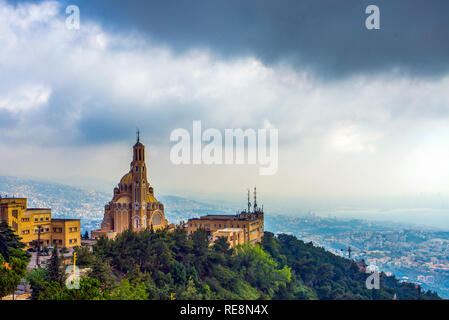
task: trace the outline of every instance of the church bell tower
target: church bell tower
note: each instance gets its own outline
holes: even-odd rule
[[[132,208],[133,208],[132,217],[132,230],[136,230],[145,229],[147,225],[146,216],[145,211],[146,213],[147,191],[149,187],[147,176],[147,171],[145,161],[145,147],[140,141],[140,134],[138,130],[137,135],[137,141],[133,148],[133,161],[131,162],[132,182],[133,180],[132,199],[133,203]],[[134,218],[138,217],[138,219]]]

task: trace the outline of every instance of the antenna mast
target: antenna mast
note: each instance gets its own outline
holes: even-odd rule
[[[257,210],[257,196],[256,187],[254,187],[254,212],[258,211]]]

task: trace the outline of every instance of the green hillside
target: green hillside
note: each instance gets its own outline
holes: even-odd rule
[[[359,266],[354,261],[334,255],[322,248],[316,247],[311,243],[305,243],[293,236],[284,234],[275,237],[273,233],[266,232],[262,243],[264,250],[271,255],[280,266],[286,265],[290,267],[292,274],[295,274],[298,282],[312,289],[319,299],[358,299],[393,299],[394,295],[399,299],[409,300],[422,299],[440,299],[438,295],[429,291],[425,292],[419,287],[411,283],[402,283],[393,276],[389,277],[382,273],[380,279],[380,289],[376,289],[368,290],[364,284],[369,274],[359,270]],[[294,298],[288,295],[287,298]]]
[[[382,275],[380,290],[369,290],[365,288],[365,280],[368,275],[360,271],[353,261],[339,257],[289,235],[275,235],[266,231],[262,245],[253,246],[245,245],[231,250],[225,240],[220,238],[213,246],[209,246],[207,231],[199,230],[190,239],[184,230],[179,229],[172,233],[144,231],[138,233],[126,231],[113,240],[101,238],[90,253],[87,247],[77,248],[78,262],[82,267],[91,269],[81,278],[81,290],[69,290],[65,288],[57,262],[57,256],[52,259],[53,263],[45,269],[30,272],[28,276],[33,289],[33,298],[40,299],[203,299],[392,299],[395,293],[399,299],[440,299],[435,293],[423,292],[412,284],[399,283],[395,278]]]

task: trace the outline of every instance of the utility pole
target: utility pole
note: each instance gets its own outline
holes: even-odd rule
[[[250,196],[250,190],[248,187],[248,201],[247,206],[248,204],[248,211],[246,212],[250,213],[251,209]]]
[[[40,267],[40,238],[41,230],[41,226],[38,226],[38,236],[37,245],[36,262],[36,266],[39,267]]]

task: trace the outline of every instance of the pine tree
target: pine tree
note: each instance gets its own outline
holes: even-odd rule
[[[232,254],[232,250],[230,247],[230,245],[226,237],[218,237],[215,241],[213,246],[214,250],[225,254],[228,255]]]
[[[30,254],[27,252],[22,250],[25,246],[9,227],[6,223],[2,222],[0,225],[0,297],[13,293],[16,289],[25,274],[27,265],[28,265],[30,258]]]
[[[56,246],[53,250],[52,255],[50,259],[50,262],[46,268],[47,272],[48,281],[53,281],[57,282],[62,285],[64,283],[65,279],[65,275],[61,267],[61,257],[59,256],[58,249]]]
[[[107,260],[108,259],[104,259],[96,257],[93,261],[89,275],[89,277],[90,277],[97,280],[101,283],[101,287],[102,289],[106,289],[111,288],[114,282],[114,277],[111,266],[110,265]]]
[[[4,258],[7,261],[9,261],[10,252],[9,251],[10,248],[17,249],[23,249],[25,246],[25,244],[21,242],[21,238],[14,234],[13,230],[10,228],[6,222],[1,222],[0,225],[0,253]]]

